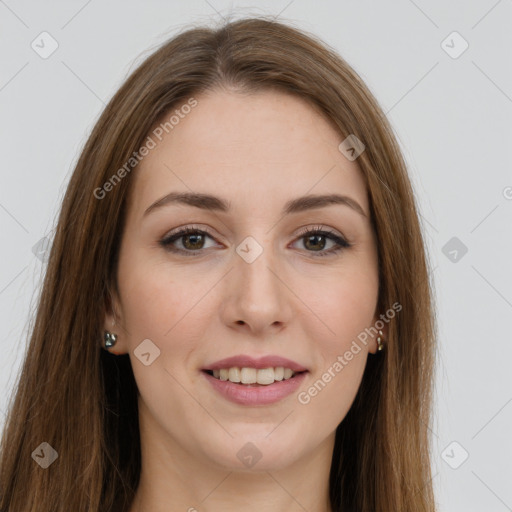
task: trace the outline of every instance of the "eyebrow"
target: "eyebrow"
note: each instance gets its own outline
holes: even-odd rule
[[[222,212],[229,212],[231,208],[231,202],[213,195],[200,193],[194,193],[172,192],[159,199],[148,207],[144,212],[143,217],[162,207],[172,204],[183,204],[201,209]],[[283,209],[283,215],[287,215],[338,204],[347,206],[366,218],[367,216],[363,209],[355,200],[348,196],[335,194],[329,194],[327,195],[308,195],[291,200],[286,203]]]

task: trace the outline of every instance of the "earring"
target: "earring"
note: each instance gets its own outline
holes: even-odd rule
[[[380,330],[378,331],[379,335],[377,338],[378,347],[378,351],[382,351],[384,348],[383,338],[383,334],[382,330]]]
[[[104,346],[106,349],[110,348],[116,344],[117,340],[117,335],[108,331],[104,331]]]

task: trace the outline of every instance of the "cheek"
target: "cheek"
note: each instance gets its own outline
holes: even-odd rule
[[[122,300],[122,313],[127,335],[127,344],[135,377],[142,392],[146,387],[149,394],[158,389],[167,389],[175,385],[174,376],[183,382],[185,370],[189,365],[190,359],[200,346],[201,340],[211,316],[205,309],[208,301],[201,301],[204,292],[204,284],[195,277],[179,271],[169,271],[169,267],[159,261],[152,261],[146,258],[136,258],[134,250],[126,249],[125,254],[132,255],[120,262],[119,283]],[[144,366],[137,358],[142,342],[149,339],[156,348],[149,344],[149,348],[159,355],[149,366]]]
[[[189,311],[200,298],[197,294],[197,288],[190,280],[181,278],[175,271],[171,272],[160,262],[139,261],[135,258],[127,258],[120,265],[119,279],[120,293],[123,298],[122,307],[122,313],[129,336],[131,349],[140,338],[158,339],[162,345],[168,344],[176,330],[182,330],[188,323],[182,321]]]
[[[371,266],[360,270],[354,268],[349,272],[340,275],[319,293],[315,294],[316,306],[320,312],[318,316],[328,328],[321,331],[329,335],[317,335],[318,365],[314,370],[314,374],[297,398],[301,408],[305,408],[315,428],[325,429],[327,424],[333,429],[342,421],[353,403],[362,379],[368,355],[368,347],[358,339],[358,336],[371,326],[378,298],[378,280],[376,271]]]
[[[168,423],[171,417],[178,415],[185,418],[187,406],[192,406],[190,397],[184,390],[183,384],[187,389],[185,370],[192,354],[196,351],[199,338],[198,334],[205,331],[198,322],[190,322],[191,315],[200,314],[193,319],[201,318],[201,304],[197,304],[202,294],[186,278],[174,276],[163,268],[161,264],[131,260],[127,257],[120,268],[119,277],[120,293],[123,298],[122,313],[127,335],[127,343],[134,375],[142,400],[152,416],[162,424]],[[147,365],[138,354],[150,352]],[[139,348],[145,346],[144,352]]]
[[[342,274],[331,280],[315,293],[315,311],[319,311],[318,316],[326,326],[328,335],[324,337],[321,350],[332,360],[333,356],[344,352],[349,348],[353,340],[362,332],[371,325],[376,309],[378,297],[378,277],[374,268],[370,266],[362,269],[353,269]]]

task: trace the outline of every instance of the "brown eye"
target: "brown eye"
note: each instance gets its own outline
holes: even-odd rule
[[[308,229],[302,232],[299,238],[303,240],[303,245],[307,250],[308,253],[318,253],[313,256],[322,256],[331,255],[352,246],[344,238],[331,231],[325,230],[322,228],[314,228],[312,229]],[[324,251],[327,243],[326,239],[334,242],[334,247]]]
[[[214,238],[205,231],[188,227],[166,237],[158,243],[168,251],[181,253],[189,255],[194,255],[205,248],[204,245],[207,238]],[[176,247],[176,242],[181,242],[182,247]]]
[[[196,233],[194,234],[188,234],[181,237],[183,240],[182,245],[187,249],[194,250],[201,249],[204,242],[204,235]]]
[[[313,234],[315,235],[310,235],[306,237],[304,237],[304,246],[309,249],[316,250],[322,250],[326,247],[325,235]]]

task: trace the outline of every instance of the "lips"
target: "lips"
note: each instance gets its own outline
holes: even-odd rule
[[[308,369],[297,362],[277,355],[270,355],[258,358],[254,358],[248,355],[239,355],[216,361],[202,368],[203,371],[208,371],[219,370],[233,367],[263,369],[273,367],[281,367],[288,368],[297,373],[308,371]]]
[[[295,361],[276,355],[269,355],[257,358],[247,355],[238,355],[213,362],[200,370],[203,375],[215,391],[228,400],[239,405],[252,406],[270,405],[280,401],[296,391],[304,380],[309,371],[306,367]]]

